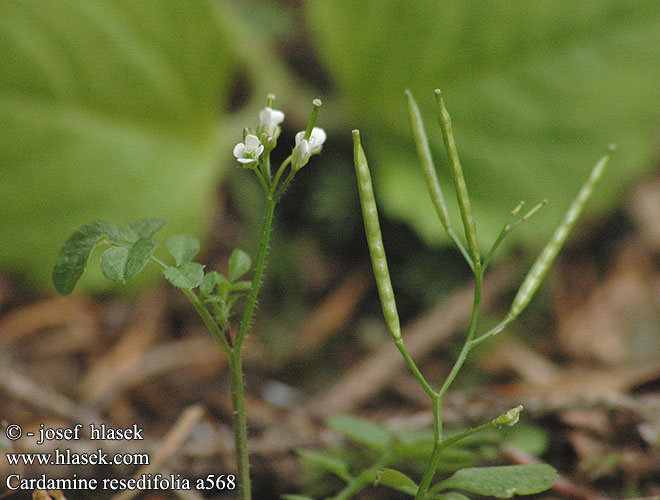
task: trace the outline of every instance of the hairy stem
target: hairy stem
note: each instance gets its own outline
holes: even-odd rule
[[[249,455],[247,441],[247,426],[244,399],[243,374],[242,371],[242,357],[240,351],[233,351],[229,357],[230,361],[231,390],[233,413],[233,423],[235,443],[235,448],[237,464],[237,481],[239,488],[239,500],[251,500],[251,487],[249,465]]]
[[[248,447],[247,446],[247,426],[245,410],[242,365],[242,346],[253,317],[257,298],[262,282],[266,257],[268,249],[276,200],[272,195],[267,195],[266,209],[252,283],[236,337],[234,345],[229,355],[230,363],[233,414],[236,455],[238,470],[239,500],[251,500],[251,494]]]
[[[267,197],[266,211],[263,224],[260,244],[256,261],[252,284],[248,295],[246,304],[235,340],[234,352],[239,354],[248,329],[252,321],[258,293],[261,286],[266,257],[268,249],[276,200],[272,195]]]

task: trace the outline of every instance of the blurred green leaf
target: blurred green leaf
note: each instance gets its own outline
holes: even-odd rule
[[[471,500],[467,497],[459,493],[453,492],[448,492],[441,494],[431,496],[432,500]]]
[[[139,238],[148,238],[152,236],[159,231],[166,225],[166,221],[162,219],[156,218],[148,218],[150,219],[139,220],[134,222],[129,225],[129,228],[133,230]]]
[[[44,283],[53,259],[53,251],[74,227],[96,217],[127,221],[139,217],[160,216],[170,221],[167,231],[198,234],[209,213],[219,172],[218,151],[234,138],[218,135],[218,111],[225,104],[233,60],[230,41],[224,32],[222,11],[214,0],[183,2],[176,0],[104,0],[81,2],[74,0],[16,0],[0,3],[0,131],[0,242],[0,264],[25,272],[33,281]],[[87,285],[107,286],[107,280],[85,279]]]
[[[548,447],[549,441],[547,433],[543,428],[527,423],[521,423],[513,429],[503,429],[504,437],[504,441],[507,445],[511,445],[520,449],[531,456],[538,457],[545,453]]]
[[[328,418],[327,423],[328,427],[355,442],[364,444],[380,452],[384,452],[391,440],[391,434],[388,429],[363,418],[347,415],[335,415]]]
[[[494,467],[468,468],[459,470],[448,479],[440,482],[432,488],[431,492],[437,492],[449,489],[459,489],[483,495],[501,498],[510,498],[516,495],[526,495],[538,493],[546,490],[553,485],[557,477],[557,472],[550,466],[546,464],[536,464],[532,465],[502,466]]]
[[[235,249],[230,256],[228,264],[228,277],[230,282],[234,282],[242,277],[249,271],[252,264],[252,260],[248,254],[239,249]]]
[[[348,469],[348,464],[344,461],[326,452],[314,450],[298,450],[297,453],[303,462],[307,464],[312,465],[327,471],[337,476],[347,482],[351,480],[351,476]]]
[[[176,265],[179,266],[185,262],[189,262],[196,257],[200,250],[200,243],[198,239],[187,235],[174,235],[167,239],[166,245],[170,253],[175,259]]]
[[[113,223],[105,221],[94,221],[79,228],[67,239],[59,254],[52,273],[53,282],[58,293],[69,296],[85,270],[89,257],[97,243],[105,237],[112,239],[117,239],[117,230]]]
[[[125,281],[125,268],[129,253],[129,249],[125,247],[112,247],[105,250],[101,256],[100,261],[100,265],[103,275],[110,280],[117,283],[121,283]]]
[[[417,494],[418,486],[413,480],[403,473],[393,469],[386,468],[377,471],[376,476],[377,474],[376,484],[380,484],[389,487],[407,494],[413,496]]]
[[[572,0],[528,2],[522,6],[501,0],[485,3],[477,2],[421,0],[413,5],[403,0],[381,1],[316,0],[305,2],[309,31],[353,122],[360,124],[364,147],[373,167],[378,198],[388,213],[409,223],[428,241],[438,243],[444,236],[431,202],[427,199],[422,170],[416,157],[405,106],[404,89],[411,88],[421,108],[443,189],[456,226],[458,212],[443,149],[432,90],[440,86],[452,116],[457,143],[473,202],[482,246],[486,247],[494,240],[508,213],[523,198],[531,204],[548,197],[549,205],[532,223],[519,227],[511,240],[538,247],[547,241],[588,172],[610,141],[620,147],[590,210],[607,209],[619,200],[634,177],[655,163],[660,111],[660,87],[656,81],[660,70],[660,3],[649,0],[635,2]]]
[[[165,278],[173,285],[179,288],[190,289],[197,287],[202,283],[204,276],[203,270],[204,266],[198,263],[188,262],[179,267],[168,266],[163,271]]]
[[[200,298],[203,299],[212,294],[217,284],[222,280],[226,281],[226,278],[216,271],[212,271],[205,274],[203,280],[202,284],[200,286]]]
[[[119,238],[123,241],[131,243],[135,243],[139,238],[137,232],[129,225],[122,225],[118,227]]]

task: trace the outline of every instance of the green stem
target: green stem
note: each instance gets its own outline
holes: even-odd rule
[[[276,200],[268,191],[266,208],[260,243],[252,283],[233,348],[229,354],[230,364],[233,412],[234,416],[234,427],[236,456],[238,467],[239,500],[251,500],[249,461],[247,442],[247,426],[245,410],[242,365],[242,346],[253,317],[257,298],[262,282],[273,219]]]
[[[249,465],[249,455],[247,441],[247,426],[244,399],[244,395],[242,365],[242,358],[240,350],[232,352],[229,357],[230,361],[231,393],[232,397],[233,417],[233,423],[235,443],[235,448],[237,464],[237,475],[239,490],[239,500],[251,500],[251,487]]]
[[[493,328],[487,332],[480,336],[472,340],[470,348],[475,347],[481,343],[485,340],[499,333],[509,324],[513,321],[516,317],[510,314],[508,314],[504,319]]]
[[[473,303],[473,308],[467,337],[456,361],[439,392],[437,397],[442,398],[449,388],[458,373],[462,367],[473,344],[473,340],[475,334],[480,303],[481,299],[483,275],[479,263],[477,262],[478,266],[475,272],[475,287]]]
[[[416,495],[414,500],[424,500],[437,469],[441,456],[442,450],[448,445],[455,441],[444,442],[442,434],[442,400],[448,389],[462,367],[473,344],[473,339],[476,329],[479,308],[481,299],[483,275],[480,262],[477,260],[475,263],[477,267],[475,271],[475,287],[472,314],[468,333],[463,346],[455,363],[440,390],[436,393],[430,394],[433,404],[434,426],[434,444],[431,455],[426,467]]]
[[[401,337],[398,337],[394,342],[413,374],[425,391],[431,398],[435,397],[436,393],[427,381],[409,354]]]
[[[273,180],[272,186],[273,185],[276,189],[277,187],[280,179],[286,167],[286,166],[290,164],[292,159],[292,155],[289,155],[284,161],[279,168]]]
[[[434,427],[434,443],[431,455],[427,464],[415,498],[415,500],[423,500],[425,497],[438,466],[439,461],[441,457],[442,443],[442,397],[436,394],[432,397],[433,405]]]
[[[252,281],[252,285],[248,295],[246,305],[240,323],[238,332],[235,339],[234,352],[239,353],[252,320],[259,290],[261,286],[272,225],[276,200],[275,196],[267,195],[266,210],[262,229],[261,238]]]
[[[266,179],[258,166],[252,170],[255,172],[255,173],[264,190],[265,193],[269,193],[271,192],[271,188],[269,184],[270,183],[270,179],[266,180]]]
[[[285,179],[281,184],[276,190],[273,196],[274,201],[277,202],[283,194],[287,188],[296,173],[292,168],[289,173]]]

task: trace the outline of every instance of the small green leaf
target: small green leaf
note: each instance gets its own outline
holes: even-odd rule
[[[129,253],[129,249],[125,247],[111,247],[104,251],[100,259],[100,267],[105,277],[114,282],[122,283],[125,282],[125,267]]]
[[[107,237],[114,240],[119,237],[117,230],[113,223],[105,221],[94,221],[81,227],[71,235],[62,248],[55,264],[52,277],[56,290],[63,295],[68,295],[72,292],[83,273],[90,255],[96,245],[102,238]]]
[[[448,493],[444,493],[437,495],[435,495],[430,498],[433,500],[470,500],[469,498],[464,495],[461,494],[456,492],[446,492]]]
[[[230,287],[232,291],[245,291],[250,289],[252,285],[252,281],[238,281],[240,282],[232,283]]]
[[[403,473],[393,469],[386,468],[378,471],[377,474],[376,485],[380,484],[413,496],[417,494],[418,486],[413,480]]]
[[[305,496],[304,495],[290,494],[284,494],[286,495],[281,495],[281,499],[284,500],[315,500],[311,497]]]
[[[188,262],[179,267],[169,266],[164,269],[163,273],[166,279],[173,285],[179,288],[190,289],[197,287],[203,282],[204,276],[203,265],[192,262]]]
[[[148,219],[132,222],[129,226],[138,236],[140,238],[147,238],[152,236],[166,225],[166,221],[161,219],[155,218]]]
[[[212,271],[205,274],[201,285],[200,286],[200,291],[199,293],[200,299],[204,299],[213,293],[217,282],[217,278],[216,276],[220,274],[216,271]]]
[[[136,276],[139,272],[143,270],[151,258],[157,245],[156,241],[149,237],[141,238],[130,248],[124,271],[124,279],[129,280]]]
[[[340,459],[324,452],[313,450],[298,450],[297,453],[303,462],[325,470],[348,482],[352,479],[348,469],[348,464]]]
[[[216,277],[217,290],[217,294],[225,299],[229,294],[231,285],[228,279],[222,274],[218,273]]]
[[[230,256],[228,265],[229,269],[228,276],[230,282],[234,282],[243,276],[249,271],[252,264],[252,259],[243,251],[239,249],[235,249]]]
[[[179,266],[185,262],[189,262],[196,257],[200,250],[200,243],[198,239],[187,235],[174,235],[167,240],[166,245],[171,255],[175,258],[176,266]]]
[[[459,489],[487,496],[494,496],[500,498],[510,498],[516,495],[526,495],[538,493],[550,489],[557,479],[557,472],[550,466],[546,464],[529,465],[505,466],[461,469],[446,480],[439,483],[431,489],[432,493],[439,492],[448,489]]]
[[[335,415],[328,418],[327,423],[330,428],[343,435],[350,440],[364,444],[378,451],[383,452],[389,445],[391,438],[391,434],[389,429],[362,418],[349,415]]]

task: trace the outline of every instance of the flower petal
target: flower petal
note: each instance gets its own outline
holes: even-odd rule
[[[314,127],[311,134],[310,138],[310,142],[312,145],[312,152],[318,152],[321,148],[325,141],[327,136],[324,130],[318,127]]]
[[[245,148],[245,144],[241,143],[237,143],[233,150],[233,155],[238,159],[243,157],[244,150]]]
[[[254,135],[250,134],[248,134],[245,139],[245,145],[247,149],[253,150],[257,148],[260,144],[260,142],[259,138]]]

